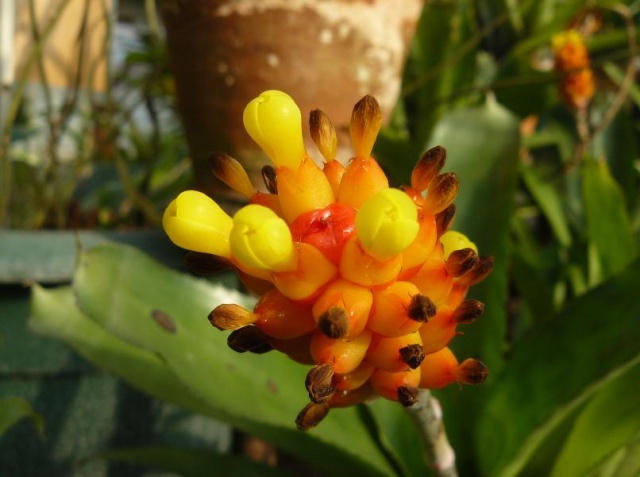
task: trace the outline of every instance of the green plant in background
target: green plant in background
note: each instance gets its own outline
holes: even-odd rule
[[[447,169],[457,172],[461,184],[454,227],[473,238],[480,250],[495,257],[494,273],[471,291],[470,297],[486,303],[484,317],[451,344],[455,354],[481,359],[493,373],[483,386],[471,390],[454,388],[433,392],[442,404],[445,425],[460,475],[634,476],[640,472],[640,415],[636,401],[640,390],[640,301],[636,299],[640,268],[637,251],[640,228],[639,158],[639,123],[640,93],[636,79],[639,2],[495,1],[486,2],[434,1],[425,6],[405,76],[403,96],[390,125],[382,130],[373,154],[398,185],[411,174],[414,158],[438,143],[448,149]],[[54,290],[34,287],[31,325],[40,332],[66,341],[84,356],[149,393],[225,422],[266,440],[327,475],[422,475],[440,472],[425,464],[420,436],[409,415],[399,406],[381,400],[329,414],[320,426],[304,434],[294,428],[290,412],[304,407],[308,397],[299,389],[307,370],[277,354],[233,356],[223,335],[213,332],[205,318],[216,303],[235,302],[251,308],[254,300],[215,283],[166,269],[133,248],[109,245],[82,251],[72,285]],[[188,475],[204,475],[211,465],[248,465],[238,457],[207,455],[177,449],[171,462],[152,450],[127,450],[110,455],[114,459],[158,465]],[[571,29],[572,48],[588,53],[588,62],[562,69],[562,35]],[[573,76],[591,70],[593,93],[566,104]],[[285,475],[285,469],[251,468],[267,475]],[[189,469],[176,463],[191,462]]]

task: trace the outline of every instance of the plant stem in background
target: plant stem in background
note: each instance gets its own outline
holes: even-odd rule
[[[438,400],[434,398],[429,390],[425,389],[421,389],[418,394],[418,399],[416,403],[406,409],[415,424],[422,439],[428,463],[437,477],[457,477],[458,475],[455,463],[455,453],[448,440],[442,419],[442,410]]]
[[[51,33],[71,0],[61,0],[51,19],[42,32],[38,41],[34,43],[33,47],[17,77],[13,94],[12,100],[8,108],[0,138],[0,161],[2,169],[2,183],[0,189],[0,228],[5,227],[7,220],[11,189],[11,182],[12,170],[11,163],[8,152],[11,131],[21,103],[28,76],[37,59],[40,57],[44,42]]]

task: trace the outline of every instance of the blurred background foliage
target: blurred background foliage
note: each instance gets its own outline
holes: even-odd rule
[[[390,121],[380,134],[374,154],[397,185],[407,182],[414,162],[426,148],[439,143],[448,149],[447,169],[458,173],[461,185],[454,227],[470,235],[483,253],[496,257],[496,271],[471,294],[486,303],[485,316],[452,344],[457,355],[478,357],[488,364],[492,375],[482,387],[439,391],[446,427],[457,454],[460,475],[507,476],[640,476],[640,318],[638,245],[640,236],[640,89],[638,85],[640,1],[435,0],[425,3],[407,60],[401,94]],[[87,467],[88,459],[133,465],[161,469],[168,475],[210,475],[213,467],[222,475],[300,475],[428,475],[416,433],[400,406],[380,401],[354,409],[334,411],[318,429],[305,433],[296,432],[292,417],[304,401],[304,369],[277,356],[233,356],[220,333],[214,333],[203,317],[220,301],[252,301],[234,292],[233,277],[195,278],[149,259],[148,240],[134,248],[115,244],[82,249],[75,272],[52,282],[73,284],[52,288],[33,285],[29,326],[38,333],[65,342],[83,358],[161,401],[140,401],[142,406],[178,405],[170,411],[207,419],[176,441],[157,437],[174,429],[155,423],[137,440],[96,440],[78,453],[50,450],[69,436],[47,432],[47,403],[11,384],[24,379],[17,354],[43,339],[23,330],[28,294],[15,283],[34,281],[29,272],[62,250],[73,263],[76,248],[39,249],[21,235],[17,244],[11,233],[28,228],[51,242],[50,230],[155,230],[166,202],[192,182],[186,145],[174,107],[175,97],[163,36],[152,1],[136,3],[141,16],[119,59],[112,52],[115,27],[113,11],[103,8],[107,36],[103,53],[109,58],[106,89],[100,94],[80,87],[78,81],[57,100],[43,81],[44,112],[34,110],[19,81],[12,90],[2,126],[2,219],[0,272],[2,276],[1,367],[0,446],[8,475],[38,475],[48,464],[59,475],[105,475],[131,467]],[[552,37],[572,26],[584,35],[595,79],[595,94],[585,110],[566,105],[558,87],[563,77],[554,70]],[[228,425],[269,443],[256,464],[230,442]],[[46,454],[38,469],[26,466],[16,449],[29,440],[28,450]],[[151,319],[159,309],[169,315],[172,331]],[[24,257],[23,276],[9,270],[19,254]],[[80,359],[77,370],[96,369]],[[46,41],[47,26],[33,36]],[[38,53],[34,49],[32,67],[38,68]]]

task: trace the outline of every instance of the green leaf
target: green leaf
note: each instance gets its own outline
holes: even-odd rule
[[[411,420],[406,410],[394,402],[384,399],[377,399],[365,407],[372,415],[376,424],[377,436],[385,450],[394,457],[404,476],[422,477],[428,473],[422,442],[415,425]]]
[[[275,352],[264,355],[236,354],[226,346],[226,335],[212,328],[206,318],[211,309],[223,302],[246,303],[246,298],[216,285],[168,270],[132,248],[113,245],[95,247],[81,255],[73,286],[81,309],[109,332],[136,346],[158,353],[188,389],[204,400],[215,412],[215,417],[275,443],[289,452],[335,475],[352,475],[357,472],[375,475],[395,475],[395,470],[371,434],[368,426],[354,408],[333,410],[317,429],[305,433],[297,430],[294,424],[295,415],[309,401],[304,385],[306,369]]]
[[[36,413],[28,402],[18,397],[5,397],[0,400],[0,437],[10,428],[18,422],[25,418],[31,419],[39,435],[42,437],[44,436],[44,419],[37,413]]]
[[[545,172],[541,172],[531,166],[523,166],[521,169],[521,176],[525,184],[549,223],[559,243],[564,247],[569,247],[572,242],[571,236],[564,212],[562,200],[557,190],[554,186],[549,177],[541,177]]]
[[[110,334],[78,310],[71,287],[62,287],[54,289],[46,289],[36,285],[32,289],[31,311],[29,326],[37,333],[64,341],[86,359],[119,376],[135,387],[160,398],[199,413],[213,415],[214,411],[201,400],[188,391],[162,358],[155,353],[132,345]]]
[[[584,475],[598,464],[619,449],[627,446],[640,432],[640,406],[638,406],[638,396],[640,396],[640,365],[636,365],[620,376],[599,392],[588,404],[575,423],[573,430],[564,446],[560,455],[553,468],[552,477],[578,477]]]
[[[513,210],[519,147],[519,131],[517,119],[490,97],[479,107],[458,110],[448,114],[438,123],[429,142],[429,146],[439,144],[447,149],[447,169],[455,172],[459,176],[460,190],[456,200],[457,210],[453,228],[466,234],[477,244],[481,255],[492,255],[495,259],[495,269],[488,279],[470,290],[469,296],[485,302],[485,313],[479,321],[460,330],[465,334],[452,341],[452,348],[460,358],[477,357],[487,364],[492,374],[497,373],[501,365],[506,331],[505,305],[507,297],[506,257],[510,219]],[[452,387],[444,391],[446,396],[441,400],[445,414],[445,421],[452,443],[457,450],[463,468],[473,465],[462,460],[473,458],[471,433],[487,389],[493,380],[490,376],[489,381],[483,386],[461,390]],[[470,474],[475,471],[470,467],[465,472]]]
[[[280,469],[266,466],[235,455],[219,455],[210,451],[191,449],[156,447],[141,447],[137,448],[116,449],[102,453],[91,459],[104,459],[110,461],[142,466],[178,474],[184,477],[209,477],[213,475],[255,477],[284,477],[291,475]]]
[[[514,345],[508,364],[496,379],[500,386],[494,386],[481,416],[477,446],[484,475],[505,477],[518,475],[545,440],[567,416],[603,386],[640,361],[640,328],[636,320],[640,313],[640,302],[637,298],[637,290],[640,279],[640,260],[636,260],[626,269],[599,287],[583,295],[568,305],[551,320],[533,330]]]
[[[587,229],[590,244],[594,249],[601,275],[592,274],[591,284],[597,283],[603,279],[622,270],[636,255],[636,247],[622,193],[617,183],[611,175],[605,162],[587,160],[583,166],[583,184],[582,188]]]

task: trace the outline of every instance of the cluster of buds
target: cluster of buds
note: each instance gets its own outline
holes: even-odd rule
[[[590,66],[590,60],[583,36],[575,28],[554,35],[552,42],[556,70],[560,75],[560,88],[564,101],[570,106],[577,109],[583,109],[587,107],[595,91],[593,72]]]
[[[300,111],[290,96],[278,91],[266,91],[247,105],[243,117],[246,130],[275,164],[262,169],[267,192],[256,192],[240,163],[225,154],[215,154],[210,161],[215,176],[249,200],[232,218],[207,196],[197,191],[184,191],[167,208],[162,222],[168,235],[179,246],[197,252],[200,259],[215,257],[235,269],[244,284],[261,297],[252,311],[235,304],[221,304],[210,313],[209,320],[218,329],[231,331],[227,344],[236,351],[262,353],[277,349],[296,361],[312,366],[305,380],[310,400],[295,420],[300,430],[314,427],[334,407],[350,406],[379,395],[410,407],[416,400],[419,388],[440,388],[455,382],[475,385],[485,380],[488,371],[484,364],[472,358],[459,362],[447,345],[456,334],[458,325],[471,323],[483,313],[483,303],[465,298],[468,288],[485,278],[493,270],[493,257],[479,257],[476,246],[460,233],[448,230],[454,218],[458,181],[454,173],[440,173],[446,158],[445,148],[435,147],[425,152],[413,170],[410,187],[392,188],[371,152],[382,122],[380,109],[374,97],[366,96],[354,106],[350,129],[355,154],[346,167],[336,159],[336,132],[328,116],[316,109],[310,115],[310,133],[326,162],[321,168],[305,153]]]

